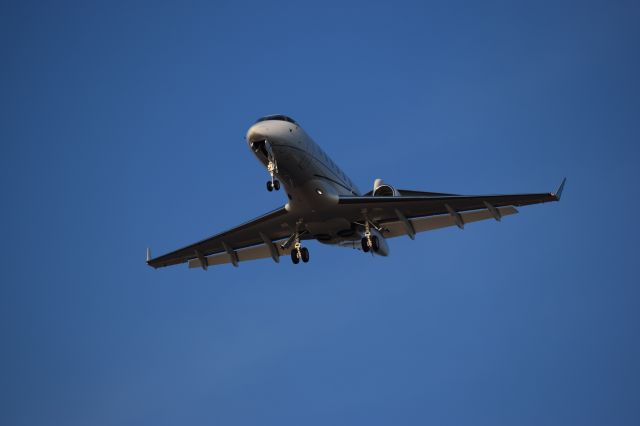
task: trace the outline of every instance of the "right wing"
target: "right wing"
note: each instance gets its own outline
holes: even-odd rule
[[[456,220],[451,214],[430,216],[407,219],[411,226],[413,232],[418,233],[457,225]],[[479,221],[491,219],[501,218],[508,215],[517,214],[518,210],[512,206],[496,208],[498,215],[494,216],[488,209],[459,213],[463,224]],[[385,238],[392,238],[406,235],[413,236],[407,230],[407,225],[402,221],[397,220],[384,223],[384,230],[383,234]]]
[[[188,262],[190,267],[201,267],[205,269],[209,265],[225,263],[231,263],[237,266],[238,261],[272,257],[276,262],[280,255],[290,254],[290,249],[286,250],[273,243],[291,236],[295,231],[295,220],[285,208],[282,207],[227,231],[155,258],[146,260],[148,265],[157,268]]]

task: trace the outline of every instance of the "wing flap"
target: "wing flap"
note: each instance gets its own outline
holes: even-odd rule
[[[450,214],[454,219],[460,214],[480,210],[486,210],[488,205],[492,209],[510,206],[521,206],[558,201],[558,196],[553,193],[532,193],[528,194],[509,194],[501,195],[453,196],[340,196],[338,203],[342,208],[342,214],[349,217],[353,221],[360,221],[366,215],[369,220],[385,223],[399,219],[396,210],[400,211],[405,217],[411,219],[429,216],[436,216]]]
[[[239,262],[268,258],[272,258],[272,252],[266,244],[260,244],[258,245],[242,249],[235,251]],[[229,263],[233,263],[231,255],[225,252],[215,254],[205,257],[208,266],[215,266]],[[291,255],[290,254],[294,246],[290,246],[286,249],[282,249],[279,244],[274,244],[278,254],[278,257]],[[188,261],[189,268],[202,268],[202,262],[197,258]]]
[[[416,233],[428,231],[452,226],[456,226],[456,219],[452,216],[448,214],[444,215],[432,216],[409,219]],[[461,213],[459,214],[465,224],[494,218],[493,214],[488,209]],[[394,221],[383,224],[386,231],[382,234],[387,238],[392,238],[400,236],[407,235],[406,228],[402,221]],[[517,209],[511,206],[497,208],[501,216],[505,216],[518,213]]]

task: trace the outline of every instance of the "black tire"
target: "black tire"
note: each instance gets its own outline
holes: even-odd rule
[[[301,250],[301,257],[303,262],[306,263],[308,262],[310,257],[309,252],[309,250],[305,247],[304,246]]]
[[[273,191],[273,185],[271,181],[267,181],[266,187],[267,185],[267,189],[269,192]]]
[[[273,187],[277,192],[280,188],[280,182],[277,180],[275,180],[273,184]]]
[[[363,252],[367,253],[368,251],[369,253],[370,248],[368,244],[367,238],[365,236],[363,239],[362,237],[361,243]]]
[[[374,252],[378,252],[379,248],[379,242],[378,237],[374,235],[371,238],[372,247],[371,248]]]
[[[297,250],[293,250],[291,253],[291,257],[293,264],[298,264],[300,260],[298,257],[298,255]]]

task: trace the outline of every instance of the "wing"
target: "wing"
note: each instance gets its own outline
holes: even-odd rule
[[[281,255],[288,254],[290,250],[285,250],[272,243],[288,237],[295,231],[295,220],[285,208],[282,207],[227,231],[155,258],[146,260],[148,265],[157,268],[188,262],[190,267],[206,267],[211,264],[231,263],[237,266],[238,261],[272,257],[276,262]]]
[[[454,225],[461,227],[466,223],[493,218],[499,221],[502,216],[518,213],[514,207],[560,200],[564,182],[555,193],[468,196],[410,191],[402,191],[400,196],[343,196],[338,199],[338,204],[332,211],[333,215],[356,223],[368,220],[381,225],[387,238],[409,234],[412,238],[415,233]],[[286,248],[274,243],[291,237],[297,231],[296,226],[299,218],[282,207],[234,228],[201,241],[152,259],[147,255],[147,264],[155,268],[189,262],[189,267],[201,267],[205,269],[211,265],[231,263],[236,267],[240,261],[271,257],[277,262],[280,256],[291,254],[290,244],[284,244]],[[309,234],[300,233],[300,239],[312,238]]]
[[[498,220],[505,215],[518,213],[514,206],[524,206],[555,201],[559,201],[566,180],[565,178],[556,193],[543,193],[467,196],[461,195],[418,195],[384,196],[344,196],[339,198],[339,205],[342,209],[341,214],[355,222],[367,219],[384,227],[388,238],[407,234],[412,237],[418,232],[454,225],[463,228],[465,223],[492,218]]]

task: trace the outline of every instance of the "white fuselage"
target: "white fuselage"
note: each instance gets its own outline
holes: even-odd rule
[[[280,120],[265,120],[257,123],[250,127],[246,136],[247,143],[254,154],[263,165],[267,166],[270,160],[274,160],[278,168],[274,175],[283,185],[289,201],[286,206],[287,210],[297,213],[305,223],[305,228],[320,242],[331,244],[350,245],[359,242],[364,230],[343,219],[337,218],[329,221],[323,213],[336,205],[339,196],[360,196],[360,192],[353,182],[298,124]]]
[[[290,200],[289,204],[292,209],[307,209],[324,204],[329,197],[340,195],[360,195],[359,191],[353,182],[311,138],[299,125],[285,121],[267,120],[255,124],[247,132],[247,141],[250,147],[260,162],[267,166],[270,150],[277,165],[276,176],[282,183]],[[259,148],[265,144],[268,145],[263,149]]]

